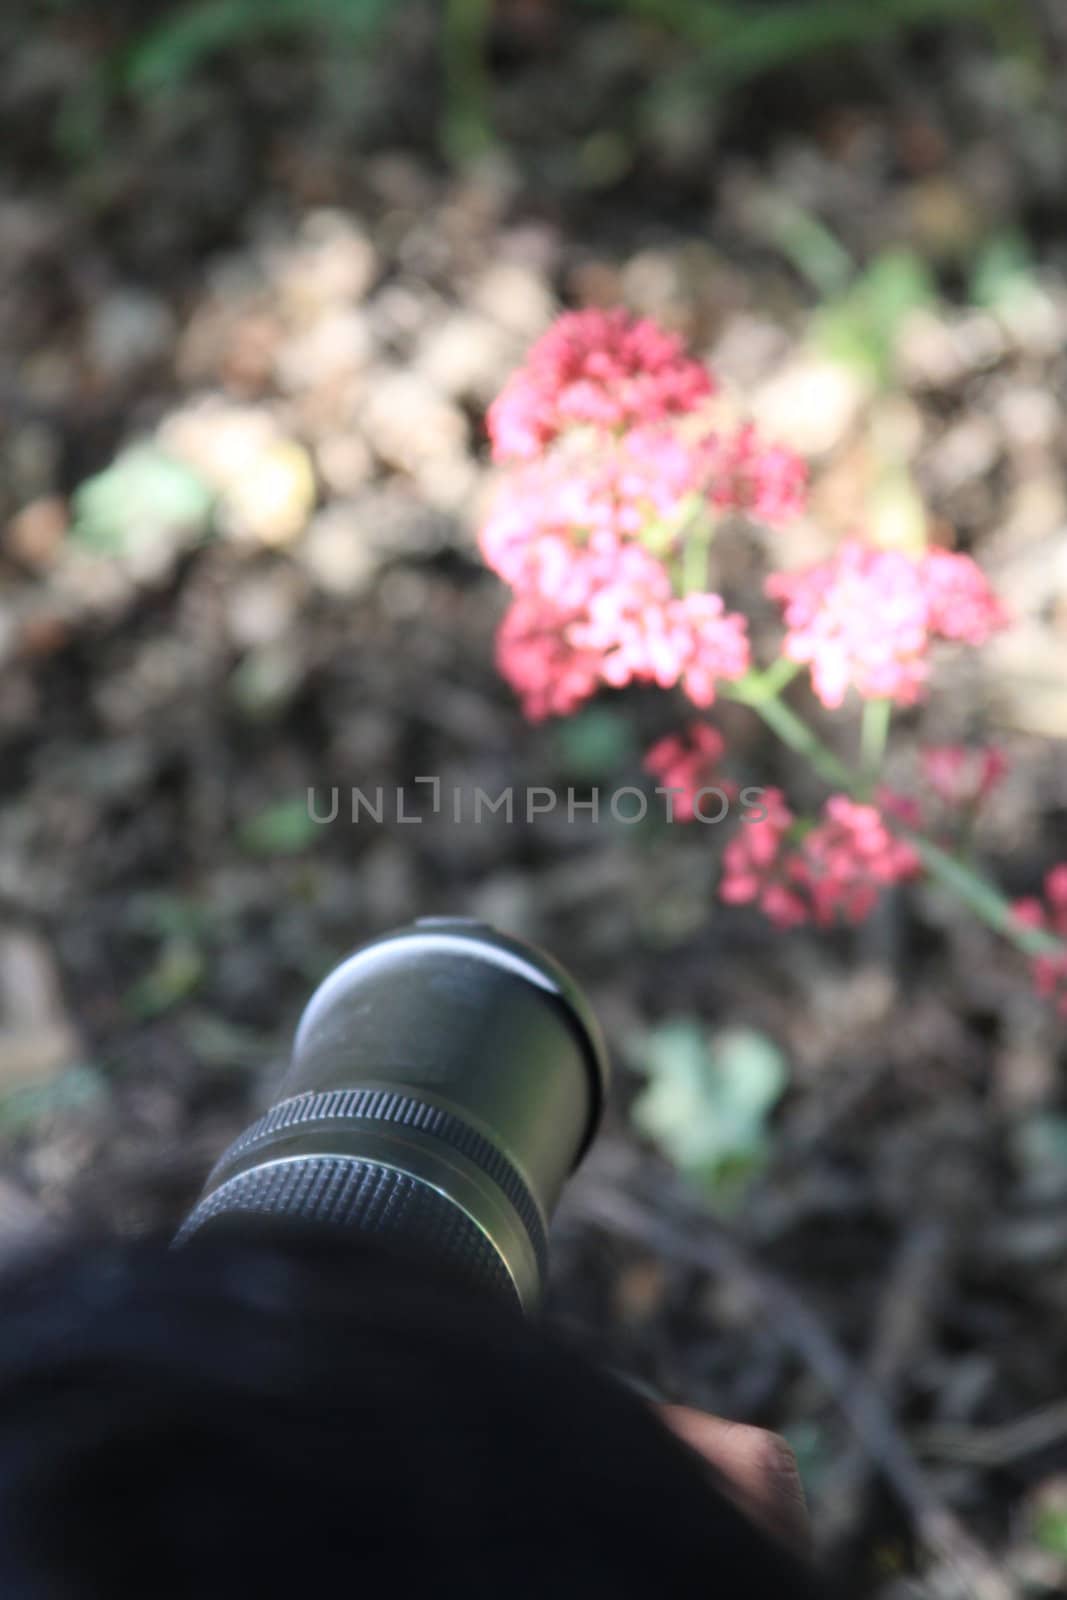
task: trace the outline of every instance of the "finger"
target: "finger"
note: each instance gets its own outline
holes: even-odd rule
[[[794,1453],[783,1438],[764,1429],[726,1421],[686,1407],[664,1405],[658,1409],[666,1425],[715,1469],[742,1509],[769,1532],[796,1549],[806,1551],[811,1541],[803,1488]]]

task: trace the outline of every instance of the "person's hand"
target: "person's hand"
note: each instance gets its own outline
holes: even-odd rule
[[[725,1490],[732,1492],[739,1506],[767,1531],[798,1552],[807,1552],[810,1533],[802,1485],[794,1454],[784,1439],[758,1427],[734,1423],[683,1406],[663,1405],[657,1408],[661,1417],[671,1431],[712,1466]]]

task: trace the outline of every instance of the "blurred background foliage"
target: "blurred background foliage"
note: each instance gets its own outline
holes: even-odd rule
[[[600,25],[596,50],[607,68],[625,28],[640,31],[646,83],[619,98],[613,117],[606,118],[596,96],[578,97],[573,109],[576,132],[585,132],[584,162],[590,184],[607,182],[630,164],[645,139],[686,142],[688,124],[727,102],[731,94],[780,73],[884,45],[944,22],[968,23],[1015,63],[1035,95],[1048,69],[1041,32],[1027,4],[1012,0],[786,0],[438,0],[202,0],[110,8],[106,18],[84,0],[47,0],[41,9],[62,24],[85,27],[93,57],[84,81],[61,103],[55,131],[62,147],[75,158],[89,159],[112,107],[123,95],[139,99],[178,91],[225,56],[274,40],[306,50],[335,81],[339,71],[362,75],[399,28],[423,33],[437,57],[440,149],[452,160],[478,156],[509,135],[506,101],[507,57],[519,44],[543,42],[583,12]],[[595,126],[581,129],[583,108],[595,112]]]

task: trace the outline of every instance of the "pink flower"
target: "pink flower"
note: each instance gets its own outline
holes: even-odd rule
[[[599,686],[599,659],[595,653],[576,651],[566,640],[562,626],[565,616],[550,602],[532,593],[516,598],[497,631],[496,662],[498,670],[519,695],[525,716],[537,722],[551,715],[569,715]]]
[[[930,788],[944,805],[957,810],[975,810],[1000,783],[1009,768],[1002,750],[996,747],[970,748],[960,745],[929,746],[920,752],[923,775]]]
[[[1067,1018],[1067,861],[1057,865],[1046,874],[1044,882],[1045,904],[1033,897],[1017,901],[1012,908],[1016,919],[1026,926],[1044,929],[1065,942],[1063,952],[1035,956],[1031,963],[1032,980],[1039,995],[1054,1001],[1058,1012]]]
[[[672,791],[672,815],[675,820],[684,822],[693,820],[702,790],[713,786],[729,794],[735,786],[716,779],[714,770],[723,753],[724,742],[719,732],[707,723],[695,722],[689,725],[681,736],[669,736],[660,740],[648,750],[643,763],[645,769],[659,779],[663,788]]]
[[[667,524],[684,516],[686,498],[692,494],[706,492],[712,463],[707,444],[687,444],[665,430],[645,428],[608,442],[563,444],[546,456],[514,468],[501,480],[479,538],[485,562],[515,588],[535,587],[550,595],[565,575],[568,553],[589,546],[638,542],[652,523]]]
[[[726,848],[720,898],[729,903],[756,903],[777,926],[787,927],[810,921],[825,927],[839,919],[856,924],[869,916],[883,888],[916,874],[921,864],[913,849],[890,832],[877,808],[838,794],[826,801],[821,821],[794,846],[789,843],[794,821],[778,790],[767,790],[763,802],[770,810],[765,822],[746,824]]]
[[[679,676],[682,688],[692,702],[705,709],[714,702],[717,680],[733,681],[741,677],[749,670],[750,651],[745,618],[739,614],[726,612],[723,600],[716,593],[692,594],[672,603],[680,649]]]
[[[1032,964],[1032,976],[1035,989],[1041,997],[1055,1002],[1056,1008],[1060,1015],[1067,1017],[1067,950],[1062,954],[1035,957]]]
[[[969,556],[940,549],[926,551],[919,564],[928,606],[928,627],[931,633],[947,640],[960,641],[977,646],[986,642],[991,635],[1009,624],[1009,614],[992,589],[981,570]]]
[[[1026,927],[1043,928],[1046,922],[1046,915],[1044,905],[1038,897],[1027,897],[1014,902],[1012,909],[1015,919]]]
[[[732,442],[712,434],[686,441],[665,427],[635,428],[618,439],[564,442],[544,456],[513,468],[500,482],[480,534],[481,553],[492,570],[517,589],[533,587],[551,596],[572,577],[569,558],[573,550],[601,544],[638,543],[654,527],[663,554],[682,544],[694,495],[719,507],[736,506],[762,516],[785,515],[787,493],[777,450],[760,455],[745,429],[744,473],[734,469]],[[804,470],[798,461],[790,495],[800,494]],[[764,458],[773,462],[766,480],[759,476]]]
[[[838,917],[853,923],[863,922],[874,908],[882,888],[915,875],[922,867],[914,849],[889,831],[877,807],[857,802],[845,795],[834,795],[825,802],[822,821],[804,838],[800,851],[787,864],[787,877],[808,893],[814,921],[821,926],[831,925]]]
[[[789,659],[810,665],[815,692],[826,707],[839,708],[851,683],[864,698],[890,698],[903,705],[915,702],[926,679],[927,607],[918,565],[900,551],[883,550],[849,539],[829,560],[800,571],[771,574],[766,583],[767,594],[783,604],[787,631],[783,651]]]
[[[884,785],[879,785],[875,792],[876,803],[883,815],[892,817],[907,827],[917,829],[922,826],[922,811],[917,801],[910,796],[894,790]]]
[[[592,309],[563,315],[531,349],[526,360],[488,410],[487,425],[495,459],[532,458],[568,428],[587,426],[603,430],[621,429],[691,412],[710,396],[714,389],[706,368],[685,354],[681,340],[647,319],[634,319],[622,308],[607,310]]]
[[[624,531],[639,539],[652,520],[670,521],[686,509],[685,502],[693,495],[707,500],[713,493],[720,464],[717,436],[708,433],[692,438],[683,438],[675,428],[662,424],[637,427],[624,434],[601,458],[613,466],[615,503],[626,508],[630,519]],[[605,453],[603,440],[598,448]]]
[[[782,523],[798,515],[804,508],[807,485],[807,468],[802,459],[786,448],[762,443],[753,425],[747,424],[718,442],[715,477],[710,497],[716,506],[742,511],[770,524]]]
[[[1046,895],[1053,909],[1056,931],[1062,935],[1067,936],[1067,861],[1057,865],[1046,874],[1045,889]]]
[[[787,631],[783,649],[789,659],[810,665],[814,691],[827,708],[840,706],[850,685],[864,698],[888,698],[903,706],[915,703],[926,686],[930,645],[937,637],[979,644],[1007,618],[980,571],[968,556],[933,550],[916,561],[900,551],[882,549],[854,539],[844,542],[831,559],[800,571],[771,574],[766,583],[767,593],[782,604]]]
[[[808,914],[804,901],[784,880],[781,866],[786,853],[786,842],[796,821],[780,789],[766,788],[760,805],[765,814],[762,819],[742,823],[737,834],[728,842],[723,853],[723,874],[719,887],[719,898],[728,904],[756,904],[777,928],[788,928],[806,922]]]
[[[580,650],[598,653],[603,681],[618,688],[632,681],[653,682],[666,689],[680,684],[693,703],[705,707],[713,703],[717,680],[740,678],[749,668],[749,648],[744,617],[726,612],[722,597],[710,593],[673,598],[670,578],[662,564],[638,546],[627,546],[611,554],[598,553],[589,559],[611,565],[602,582],[596,585],[583,615],[574,619],[566,628],[568,640]]]
[[[674,598],[666,568],[640,546],[614,544],[606,538],[595,547],[571,552],[565,575],[551,595],[534,588],[520,590],[498,636],[497,659],[499,669],[520,695],[526,714],[533,719],[570,712],[601,684],[619,688],[633,681],[653,682],[666,689],[679,684],[696,705],[711,705],[718,680],[738,678],[748,669],[749,651],[744,617],[726,612],[720,596],[708,594]],[[546,681],[550,670],[558,671],[564,680],[556,690]]]
[[[496,457],[514,461],[498,489],[479,538],[484,559],[526,603],[509,615],[498,646],[498,661],[532,717],[570,708],[600,683],[618,687],[636,680],[681,689],[701,708],[713,704],[718,682],[743,676],[750,662],[746,623],[714,593],[677,594],[678,560],[701,506],[782,518],[798,508],[804,491],[804,467],[788,450],[764,446],[750,427],[727,436],[684,432],[676,422],[713,392],[707,371],[686,356],[678,339],[619,310],[565,315],[537,345],[491,409],[489,421]],[[557,690],[545,682],[552,662],[567,678]]]

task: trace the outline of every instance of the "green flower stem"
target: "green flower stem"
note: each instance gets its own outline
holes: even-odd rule
[[[984,878],[963,861],[944,850],[924,835],[910,830],[900,830],[919,855],[931,876],[955,893],[979,918],[1029,956],[1062,955],[1067,951],[1063,941],[1043,929],[1030,927],[1018,921],[1008,900]]]
[[[778,696],[801,670],[801,664],[782,656],[777,658],[773,664],[760,675],[758,680],[761,692],[769,696]]]
[[[688,532],[682,550],[682,591],[684,595],[704,593],[708,588],[709,557],[713,530],[705,517],[696,517]]]
[[[887,698],[865,700],[862,715],[860,764],[863,775],[869,785],[875,780],[880,772],[886,746],[892,711],[891,701]]]
[[[764,675],[750,673],[722,691],[740,702],[751,706],[786,745],[805,758],[823,780],[835,788],[855,793],[860,781],[817,736],[814,732],[780,697],[774,685],[768,688]]]
[[[897,825],[891,817],[886,820],[914,847],[930,877],[955,894],[979,919],[1029,957],[1067,955],[1067,943],[1043,929],[1028,926],[1017,919],[1010,901],[966,862],[948,852],[920,832]],[[806,722],[778,697],[780,685],[790,677],[777,663],[765,673],[751,672],[731,685],[722,685],[722,693],[739,702],[751,706],[788,747],[801,755],[830,786],[858,798],[865,798],[867,776],[855,773],[824,744]]]

